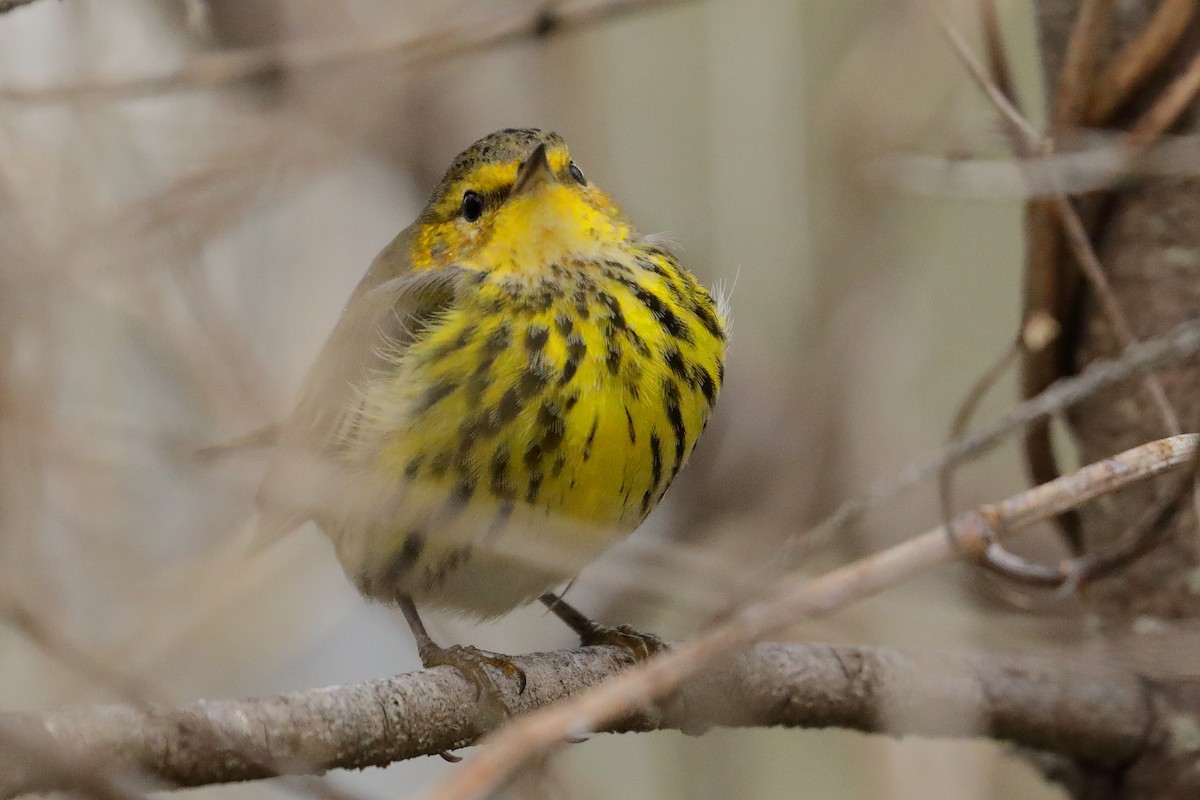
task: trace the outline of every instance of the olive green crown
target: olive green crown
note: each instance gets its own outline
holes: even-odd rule
[[[451,186],[469,174],[481,164],[490,163],[519,162],[524,161],[539,143],[545,143],[548,148],[565,147],[565,141],[556,133],[543,131],[535,128],[525,129],[510,128],[494,132],[478,140],[456,157],[431,195],[431,202],[442,196]]]

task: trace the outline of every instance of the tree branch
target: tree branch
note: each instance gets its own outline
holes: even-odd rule
[[[396,73],[445,59],[484,52],[601,23],[617,17],[688,2],[693,0],[577,0],[547,5],[535,12],[474,19],[421,33],[391,31],[280,44],[200,54],[178,66],[129,77],[106,76],[90,77],[71,83],[36,87],[0,86],[1,100],[39,104],[61,102],[84,96],[100,95],[118,98],[227,85],[284,72],[306,72],[331,69],[370,58],[396,57]]]
[[[726,726],[844,727],[869,732],[954,737],[988,736],[1106,766],[1124,763],[1140,751],[1152,722],[1147,691],[1135,674],[1110,665],[1012,653],[917,653],[889,648],[767,643],[729,659],[685,684],[669,712],[658,709],[622,719],[610,727],[617,731]],[[289,773],[321,773],[330,769],[377,766],[470,744],[481,736],[484,716],[475,700],[473,688],[451,668],[437,668],[374,681],[240,701],[203,701],[183,707],[146,710],[131,706],[94,706],[36,714],[0,714],[0,728],[70,760],[105,765],[115,777],[142,774],[169,786],[194,786],[269,777],[262,764],[289,765]],[[618,648],[595,647],[516,657],[530,679],[523,695],[510,686],[504,699],[519,713],[567,698],[629,665],[629,653]],[[19,761],[0,757],[0,797],[75,788],[73,774]]]
[[[11,11],[23,6],[31,4],[35,0],[0,0],[0,15]]]

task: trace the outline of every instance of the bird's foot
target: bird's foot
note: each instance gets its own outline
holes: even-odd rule
[[[419,654],[424,667],[447,666],[454,668],[476,689],[476,700],[483,703],[501,718],[509,716],[514,712],[505,700],[502,688],[488,668],[492,668],[516,682],[518,695],[525,691],[527,681],[525,672],[506,655],[482,650],[471,646],[453,645],[445,648],[430,642],[420,648]]]
[[[593,622],[586,630],[579,632],[582,646],[609,645],[623,648],[631,652],[636,661],[643,661],[669,648],[665,641],[654,634],[637,630],[628,625],[610,627]]]
[[[578,634],[582,646],[611,645],[629,650],[637,661],[641,661],[668,649],[668,645],[656,635],[639,631],[627,625],[612,627],[602,625],[587,617],[553,593],[545,593],[540,599],[546,607]]]

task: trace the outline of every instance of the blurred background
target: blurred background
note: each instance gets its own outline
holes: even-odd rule
[[[532,19],[545,3],[413,0],[42,0],[0,16],[0,608],[32,611],[38,626],[165,701],[244,696],[367,679],[420,667],[401,616],[357,597],[324,538],[311,524],[257,558],[244,549],[266,455],[252,450],[205,461],[195,453],[281,418],[349,293],[374,255],[413,218],[454,154],[501,126],[535,126],[560,131],[588,177],[612,193],[644,232],[669,231],[694,273],[729,293],[734,324],[726,388],[693,460],[643,529],[583,574],[567,597],[601,618],[686,637],[781,567],[782,549],[841,502],[942,444],[964,393],[1009,342],[1018,321],[1022,242],[1020,193],[941,180],[955,157],[1004,158],[1005,148],[993,117],[920,2],[781,0],[640,3],[636,9],[500,47],[454,46]],[[1057,798],[1027,766],[990,743],[905,741],[840,732],[718,730],[697,739],[674,733],[592,737],[510,792],[513,797],[780,798]],[[1055,616],[995,607],[971,570],[944,568],[824,622],[797,626],[794,638],[925,647],[1020,646],[1053,630]],[[19,625],[0,625],[0,707],[22,711],[125,697]],[[927,529],[939,520],[934,493],[925,486],[809,554],[801,568],[813,573]],[[513,652],[572,646],[569,631],[535,607],[482,626],[431,615],[433,638]],[[329,779],[367,798],[402,796],[455,767],[433,757]],[[958,506],[999,499],[1025,487],[1014,447],[961,473]],[[1032,13],[1024,0],[999,4],[1023,97],[1041,107]],[[266,54],[284,45],[294,67],[227,81],[220,54]],[[286,790],[267,782],[189,792],[214,798],[273,797]],[[940,7],[974,41],[976,4],[942,2]],[[1016,397],[1011,378],[983,406],[993,416]],[[418,60],[394,43],[441,33]]]

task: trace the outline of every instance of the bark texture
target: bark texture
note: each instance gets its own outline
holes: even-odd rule
[[[1200,181],[1188,179],[1155,179],[1132,184],[1087,202],[1098,207],[1093,219],[1093,241],[1108,278],[1137,338],[1145,339],[1200,315]],[[1178,516],[1169,542],[1118,578],[1100,585],[1092,595],[1098,610],[1115,626],[1143,614],[1174,619],[1195,618],[1200,611],[1200,598],[1193,587],[1200,551],[1194,514],[1188,511]],[[1132,382],[1122,389],[1097,396],[1073,410],[1068,420],[1084,463],[1124,450],[1132,444],[1164,435],[1165,425],[1142,383]],[[1084,534],[1091,547],[1114,540],[1130,527],[1170,483],[1160,478],[1083,509]],[[1093,292],[1086,289],[1067,332],[1075,370],[1121,351],[1120,343]],[[1037,7],[1047,87],[1052,97],[1079,0],[1039,0]],[[1200,21],[1194,18],[1178,46],[1140,90],[1118,111],[1115,131],[1129,125],[1200,50]],[[1195,359],[1158,374],[1185,432],[1200,429],[1200,372]],[[1114,3],[1112,23],[1097,52],[1102,66],[1143,29],[1157,2]],[[1193,134],[1197,128],[1194,103],[1172,131]]]
[[[699,732],[709,726],[841,727],[873,732],[954,737],[985,736],[1067,756],[1104,774],[1137,757],[1154,728],[1155,689],[1129,670],[1109,664],[1012,653],[917,653],[887,648],[770,643],[760,645],[689,682],[670,703],[620,722],[613,730],[676,728]],[[53,753],[54,759],[22,758],[0,757],[0,797],[81,787],[131,785],[130,778],[159,786],[194,786],[291,774],[319,774],[334,768],[364,768],[468,745],[484,734],[490,714],[475,701],[474,689],[451,668],[437,668],[374,681],[240,701],[205,701],[177,708],[84,707],[41,714],[0,714],[0,743],[20,742],[20,750]],[[516,713],[531,710],[574,694],[628,666],[630,655],[620,648],[597,647],[516,657],[529,678],[525,693],[518,695],[514,685],[504,699]]]
[[[1200,181],[1189,179],[1138,180],[1083,200],[1095,249],[1136,339],[1145,339],[1200,315]],[[1048,774],[1063,783],[1075,798],[1090,800],[1157,800],[1200,796],[1197,768],[1200,738],[1185,732],[1198,730],[1198,695],[1188,682],[1148,682],[1155,694],[1152,712],[1159,724],[1142,754],[1119,770],[1105,773],[1055,759],[1039,759]],[[1133,620],[1147,616],[1182,622],[1200,616],[1197,576],[1200,551],[1191,503],[1173,521],[1166,543],[1113,578],[1092,588],[1087,598],[1111,634],[1127,628]],[[1067,420],[1084,462],[1091,461],[1164,434],[1165,422],[1142,382],[1130,382],[1121,388],[1095,396],[1072,410]],[[1083,508],[1083,533],[1090,549],[1113,541],[1132,526],[1172,483],[1158,478]],[[1093,290],[1086,288],[1066,328],[1070,364],[1076,372],[1121,350],[1121,343]],[[1168,58],[1117,112],[1112,124],[1114,136],[1127,129],[1200,50],[1200,15],[1196,15]],[[1036,5],[1048,96],[1054,98],[1079,0],[1038,0]],[[1195,358],[1157,374],[1185,432],[1200,428],[1200,368]],[[1097,49],[1098,68],[1111,61],[1121,47],[1139,35],[1159,2],[1111,3],[1112,21]],[[1196,106],[1194,102],[1170,132],[1178,134],[1197,132]]]

